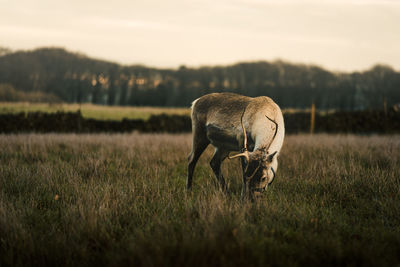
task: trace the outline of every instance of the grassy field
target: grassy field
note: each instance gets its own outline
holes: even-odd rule
[[[190,108],[151,107],[117,106],[110,106],[90,104],[78,104],[58,103],[54,104],[40,103],[16,102],[0,102],[0,114],[11,114],[23,112],[25,113],[32,112],[45,112],[49,113],[62,112],[75,112],[80,109],[83,117],[88,118],[104,120],[117,120],[119,121],[125,118],[130,119],[143,119],[147,120],[151,115],[158,115],[163,113],[171,115],[171,114],[182,115],[190,115]],[[298,109],[286,109],[282,111],[285,113],[309,112],[311,109],[306,109],[302,110]],[[327,114],[334,111],[332,110],[328,111],[320,111],[321,114]]]
[[[104,120],[121,120],[125,118],[130,119],[143,119],[147,120],[151,115],[157,115],[163,113],[167,114],[190,115],[190,108],[144,107],[133,107],[111,106],[106,106],[90,104],[48,104],[44,103],[6,102],[0,102],[0,114],[27,112],[44,112],[53,113],[62,111],[63,112],[75,112],[80,109],[83,117]]]
[[[146,266],[264,266],[273,265],[290,266],[309,265],[338,266],[399,266],[400,260],[400,136],[354,136],[304,135],[287,137],[280,158],[280,165],[275,182],[257,204],[240,201],[241,181],[238,160],[224,163],[223,168],[231,192],[226,195],[219,191],[208,163],[212,152],[210,147],[200,160],[195,173],[193,193],[185,192],[186,159],[191,147],[191,135],[144,134],[118,135],[33,135],[0,135],[0,266],[65,266],[100,265],[119,266],[123,265]]]

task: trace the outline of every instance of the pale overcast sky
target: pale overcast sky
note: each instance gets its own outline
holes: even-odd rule
[[[176,67],[183,64],[190,66],[231,64],[240,61],[269,60],[281,59],[297,63],[313,63],[332,70],[350,71],[366,69],[377,63],[389,64],[400,71],[400,0],[222,0],[112,0],[0,0],[0,45],[14,49],[30,49],[46,46],[58,46],[93,57],[110,60],[125,64],[142,64],[159,67]]]

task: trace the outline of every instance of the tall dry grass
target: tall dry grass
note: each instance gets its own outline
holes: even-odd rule
[[[0,135],[0,265],[125,265],[146,266],[219,265],[223,266],[298,265],[354,265],[393,266],[400,263],[400,136],[356,136],[304,135],[287,137],[280,158],[277,179],[258,204],[240,201],[241,179],[238,161],[224,163],[223,168],[230,191],[227,196],[219,190],[208,163],[213,151],[209,148],[200,160],[195,172],[193,192],[185,192],[186,161],[191,145],[191,135],[144,134],[120,135]]]

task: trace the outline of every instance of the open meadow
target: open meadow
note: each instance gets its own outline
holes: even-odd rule
[[[190,116],[190,107],[177,107],[173,108],[169,107],[157,107],[135,106],[111,106],[85,103],[81,104],[61,103],[40,103],[18,102],[0,102],[0,114],[32,113],[35,112],[49,113],[64,112],[77,112],[79,109],[84,118],[102,120],[114,120],[119,121],[125,119],[141,119],[145,120],[149,119],[151,115],[158,115],[162,114],[173,115],[185,115]],[[289,113],[304,112],[311,111],[308,109],[284,109],[282,113]],[[328,114],[334,112],[334,110],[327,111],[318,111],[322,114]]]
[[[264,266],[272,265],[293,266],[301,265],[395,266],[400,265],[400,136],[310,135],[287,135],[279,160],[279,167],[275,181],[259,201],[255,203],[240,200],[241,182],[239,160],[225,161],[223,169],[230,191],[227,195],[220,191],[208,163],[212,152],[209,147],[200,160],[195,171],[193,190],[190,194],[185,190],[187,157],[191,148],[191,135],[153,134],[76,135],[72,134],[22,134],[18,135],[0,135],[0,266],[85,266],[89,265],[112,266],[130,265],[137,266]]]
[[[119,121],[125,119],[141,119],[145,120],[149,119],[151,115],[167,114],[168,115],[190,115],[190,109],[188,108],[151,107],[118,106],[110,106],[90,104],[86,103],[82,104],[54,103],[50,104],[46,103],[10,102],[0,102],[0,114],[8,114],[38,112],[48,113],[65,112],[76,112],[79,110],[84,118],[102,120],[114,120]]]

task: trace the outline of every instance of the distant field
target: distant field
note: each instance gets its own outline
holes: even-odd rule
[[[167,114],[188,115],[190,114],[190,108],[169,108],[147,107],[131,107],[111,106],[107,106],[88,104],[56,104],[34,103],[22,103],[0,102],[0,114],[10,113],[31,112],[38,112],[36,111],[53,113],[62,111],[65,112],[75,112],[80,109],[83,117],[104,120],[121,120],[125,118],[130,119],[143,119],[147,120],[151,115],[155,115],[163,113]]]
[[[213,151],[209,148],[201,159],[195,172],[193,193],[185,192],[186,163],[191,144],[191,135],[146,134],[86,135],[25,134],[21,135],[0,135],[0,266],[224,266],[399,266],[400,260],[400,136],[306,135],[287,136],[280,158],[276,181],[257,203],[241,202],[240,197],[241,183],[240,170],[237,160],[224,163],[223,168],[230,191],[227,195],[219,191],[208,162]]]
[[[19,102],[0,102],[0,114],[27,112],[46,112],[53,113],[61,111],[66,112],[75,112],[80,109],[82,113],[83,117],[104,120],[121,120],[125,118],[130,119],[143,119],[147,120],[151,115],[157,115],[163,113],[171,115],[171,114],[182,115],[190,115],[190,108],[147,107],[133,107],[111,106],[88,104],[69,104],[65,103],[59,104],[35,103]],[[302,110],[298,109],[284,109],[282,113],[293,113],[309,111],[311,109],[306,109]],[[333,110],[328,111],[324,111],[320,114],[327,114],[333,112]]]

